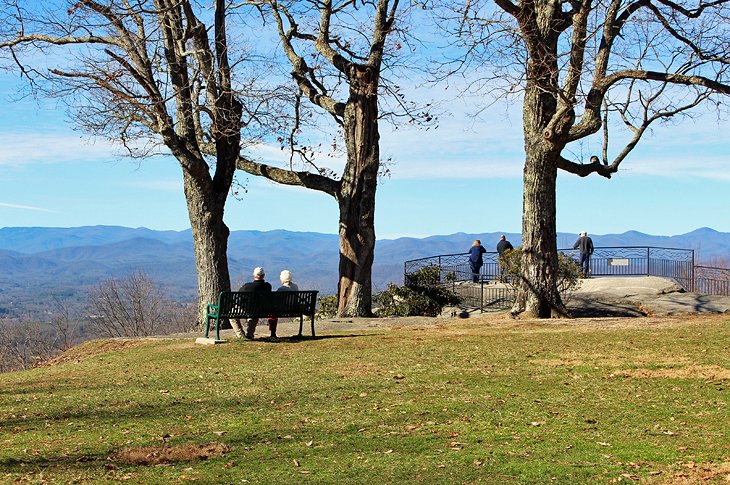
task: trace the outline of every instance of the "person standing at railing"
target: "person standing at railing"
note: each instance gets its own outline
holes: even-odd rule
[[[593,243],[590,237],[588,237],[586,231],[582,231],[578,239],[573,246],[573,249],[579,249],[580,253],[580,263],[584,278],[589,278],[591,256],[594,251]]]
[[[480,240],[476,239],[473,244],[469,251],[469,261],[472,274],[472,278],[475,283],[479,281],[480,275],[479,277],[480,270],[483,265],[483,261],[482,254],[486,253],[486,249],[482,245]]]
[[[500,274],[500,281],[504,281],[504,269],[505,265],[504,262],[505,252],[514,250],[514,249],[511,243],[507,240],[505,235],[501,235],[496,247],[498,253],[499,259],[498,261]]]

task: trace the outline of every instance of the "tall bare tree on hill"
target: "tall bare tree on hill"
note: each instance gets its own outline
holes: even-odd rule
[[[216,301],[219,291],[230,289],[227,250],[229,230],[223,219],[225,204],[232,185],[242,142],[257,138],[261,124],[266,119],[275,96],[260,92],[254,78],[244,78],[246,52],[240,51],[240,58],[232,58],[228,36],[229,3],[224,0],[212,0],[208,8],[193,0],[79,0],[42,3],[31,0],[6,0],[0,9],[0,53],[41,94],[65,99],[77,113],[73,121],[88,132],[120,142],[134,158],[154,154],[162,145],[175,157],[181,169],[197,264],[200,320],[205,319],[205,304]],[[46,70],[38,67],[43,56],[52,67]],[[239,76],[234,80],[234,67]]]
[[[691,113],[692,109],[704,104],[721,103],[717,96],[729,94],[728,60],[730,52],[730,35],[727,28],[729,0],[682,2],[670,0],[520,0],[466,0],[451,18],[451,24],[465,55],[456,60],[456,69],[468,71],[474,81],[470,88],[480,85],[500,90],[496,94],[522,100],[524,144],[525,148],[522,237],[524,248],[522,282],[512,313],[525,312],[531,316],[546,317],[567,314],[556,288],[557,249],[556,236],[556,181],[559,170],[584,177],[593,173],[610,179],[653,124]],[[591,138],[601,151],[591,155]],[[611,140],[617,148],[609,147],[609,130]]]
[[[285,55],[291,67],[291,75],[300,90],[300,97],[308,100],[313,108],[330,116],[341,130],[346,152],[346,161],[341,177],[317,164],[312,150],[297,145],[296,137],[304,122],[301,106],[297,106],[297,118],[288,142],[303,163],[302,167],[295,165],[294,159],[284,168],[261,163],[241,157],[237,167],[251,174],[262,176],[282,184],[301,186],[328,194],[336,199],[339,209],[340,255],[338,293],[338,315],[343,316],[370,316],[372,312],[372,268],[376,238],[374,225],[375,203],[378,176],[381,169],[379,119],[385,115],[379,108],[379,95],[382,90],[397,91],[397,87],[391,85],[384,88],[382,76],[385,62],[400,46],[389,38],[396,37],[403,43],[403,32],[396,31],[396,21],[404,14],[398,0],[354,1],[310,0],[294,1],[252,0],[247,4],[257,6],[265,18],[275,25]],[[422,121],[430,116],[424,111],[414,114],[413,106],[407,104],[398,96],[400,112],[409,119]]]

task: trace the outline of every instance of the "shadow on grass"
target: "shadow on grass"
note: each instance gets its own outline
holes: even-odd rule
[[[382,333],[370,333],[368,334],[354,334],[332,335],[325,335],[309,336],[303,335],[301,336],[297,335],[286,337],[278,337],[274,338],[270,337],[265,337],[255,338],[251,341],[256,342],[279,343],[302,343],[311,341],[335,339],[342,339],[366,337],[373,337],[383,335]]]
[[[199,443],[197,439],[183,440],[175,444],[169,444],[163,441],[156,445],[148,444],[142,447],[131,444],[124,446],[110,446],[106,449],[91,453],[62,453],[58,454],[40,453],[18,457],[8,457],[0,460],[0,470],[7,474],[30,475],[50,472],[53,477],[53,469],[74,473],[86,470],[90,473],[96,474],[98,478],[107,473],[120,470],[132,471],[136,468],[152,468],[160,464],[189,463],[225,457],[237,448],[250,449],[257,446],[262,446],[263,441],[261,433],[246,433],[242,436],[232,437],[214,442]],[[143,451],[148,459],[136,462],[129,459]],[[157,460],[152,459],[155,454],[161,455],[163,459]],[[188,449],[193,449],[198,451],[184,453]],[[183,453],[175,453],[181,449]]]

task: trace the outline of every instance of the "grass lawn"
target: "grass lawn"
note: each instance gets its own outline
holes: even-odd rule
[[[607,483],[641,481],[661,483],[725,483],[730,480],[730,320],[728,316],[657,319],[517,323],[491,319],[450,320],[434,327],[336,333],[316,340],[272,342],[243,341],[214,346],[195,345],[191,340],[92,341],[66,353],[56,365],[0,375],[0,483],[180,483],[188,480],[203,483]]]

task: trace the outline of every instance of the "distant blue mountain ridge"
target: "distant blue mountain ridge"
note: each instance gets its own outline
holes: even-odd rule
[[[191,231],[161,231],[113,226],[90,226],[73,228],[17,227],[0,228],[0,307],[18,307],[29,293],[38,296],[66,295],[82,301],[87,290],[105,279],[123,276],[141,268],[171,294],[181,299],[195,300],[197,282]],[[279,270],[289,269],[301,288],[319,289],[324,295],[336,292],[339,257],[337,235],[283,230],[263,231],[241,231],[231,231],[229,242],[229,264],[233,286],[237,286],[250,279],[250,273],[255,266],[262,266],[268,271],[268,280],[277,281]],[[416,238],[381,239],[377,241],[373,275],[373,282],[376,292],[391,283],[402,284],[404,261],[442,254],[466,253],[474,239],[480,239],[488,250],[493,250],[501,232],[479,233],[462,233]],[[709,262],[730,259],[730,233],[722,233],[709,228],[701,228],[686,234],[671,236],[654,236],[631,230],[622,234],[591,235],[596,247],[649,246],[695,249],[695,260]],[[559,248],[571,247],[577,234],[558,233]],[[505,233],[508,239],[516,246],[522,242],[519,234]]]

